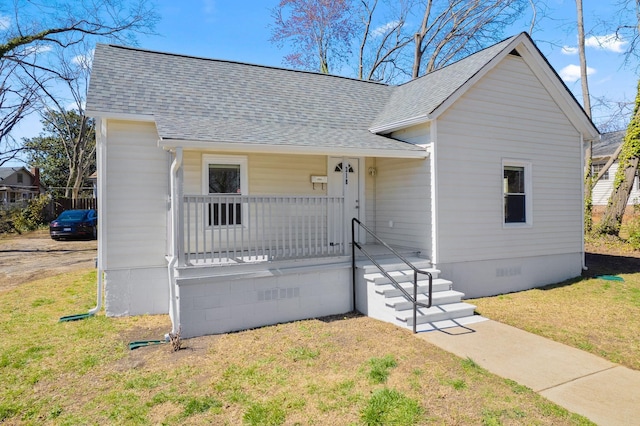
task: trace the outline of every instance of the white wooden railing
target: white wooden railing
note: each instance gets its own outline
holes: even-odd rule
[[[186,195],[183,199],[183,238],[182,265],[239,263],[340,255],[345,255],[343,197],[313,196],[253,196],[231,195]]]

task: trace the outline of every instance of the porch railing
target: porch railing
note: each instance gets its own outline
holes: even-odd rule
[[[183,199],[183,263],[188,265],[238,263],[339,255],[346,254],[345,249],[343,197],[315,196],[279,196],[209,195],[186,195]]]

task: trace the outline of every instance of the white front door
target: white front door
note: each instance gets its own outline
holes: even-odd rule
[[[351,221],[354,217],[360,220],[360,204],[359,197],[360,191],[359,168],[359,158],[335,157],[330,157],[328,165],[328,196],[344,196],[344,218],[343,222],[345,247],[347,247],[351,239]],[[356,240],[358,238],[356,233]]]

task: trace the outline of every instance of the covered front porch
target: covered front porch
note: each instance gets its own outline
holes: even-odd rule
[[[343,313],[353,310],[354,296],[352,281],[351,250],[353,240],[363,244],[372,255],[388,256],[383,247],[372,244],[362,232],[351,233],[351,218],[355,217],[372,227],[380,229],[385,241],[408,255],[428,259],[429,204],[423,195],[429,191],[429,164],[424,153],[420,158],[244,153],[215,153],[175,148],[172,155],[168,236],[169,256],[170,311],[175,329],[181,329],[184,337],[233,331],[285,321]]]

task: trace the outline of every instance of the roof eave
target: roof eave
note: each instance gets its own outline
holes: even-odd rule
[[[371,133],[378,134],[386,134],[405,128],[429,122],[431,119],[430,115],[426,114],[421,115],[402,120],[390,123],[386,123],[382,125],[372,127],[368,129]]]
[[[155,117],[153,113],[126,113],[106,111],[95,110],[91,109],[87,109],[85,113],[88,117],[104,119],[111,120],[134,121],[155,122]]]
[[[403,150],[399,149],[351,148],[346,147],[316,146],[312,147],[296,145],[283,145],[240,143],[233,142],[203,141],[176,139],[159,139],[158,146],[166,150],[172,150],[179,147],[184,149],[205,150],[209,150],[219,152],[245,152],[269,154],[290,154],[323,155],[357,156],[362,157],[407,158],[412,158],[421,159],[428,158],[429,154],[425,148],[416,146],[416,149],[411,149]]]

